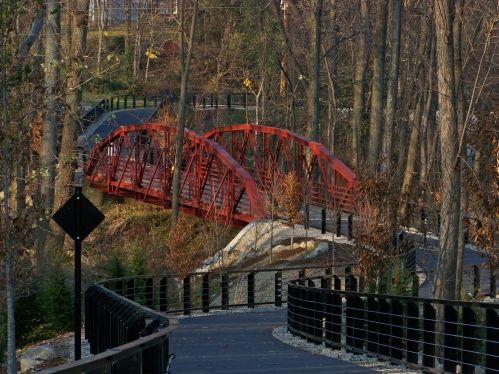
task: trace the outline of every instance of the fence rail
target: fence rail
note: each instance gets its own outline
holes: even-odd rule
[[[111,290],[122,296],[139,303],[159,312],[168,313],[181,313],[188,315],[195,311],[207,312],[218,309],[226,310],[232,307],[246,307],[253,308],[257,306],[270,305],[281,306],[287,300],[287,289],[282,285],[297,277],[325,275],[330,277],[333,273],[346,278],[354,265],[346,267],[318,266],[287,268],[260,269],[240,271],[201,272],[184,275],[173,274],[150,276],[133,276],[108,280],[101,282],[102,286]]]
[[[100,285],[93,285],[85,292],[85,336],[90,344],[91,352],[94,356],[43,371],[42,373],[62,373],[66,374],[87,373],[109,373],[113,374],[138,373],[166,373],[169,362],[169,336],[171,332],[177,325],[177,321],[147,308],[120,295]]]
[[[324,277],[294,279],[288,283],[288,330],[293,334],[316,344],[323,344],[333,349],[344,349],[350,352],[366,354],[426,371],[435,373],[448,372],[456,373],[459,366],[460,373],[499,373],[499,304],[451,301],[376,294],[331,289],[329,280]]]

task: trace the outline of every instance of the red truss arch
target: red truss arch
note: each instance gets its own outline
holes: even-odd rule
[[[93,148],[85,165],[85,174],[90,186],[114,195],[129,196],[149,203],[167,207],[171,207],[171,193],[177,128],[154,123],[123,127],[113,132]],[[242,225],[265,214],[264,206],[257,192],[257,188],[250,174],[244,169],[218,144],[187,129],[184,135],[184,141],[180,190],[180,208],[189,213],[206,217],[216,215],[224,218],[225,222]]]
[[[337,209],[352,214],[354,210],[354,194],[358,183],[356,175],[342,162],[320,143],[312,141],[285,129],[251,124],[241,124],[218,127],[210,130],[204,136],[215,141],[225,148],[251,175],[260,190],[269,191],[272,183],[272,178],[294,170],[304,185],[309,186],[309,196],[311,204],[332,209]]]

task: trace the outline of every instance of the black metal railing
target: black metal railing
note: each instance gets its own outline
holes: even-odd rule
[[[194,311],[208,312],[217,309],[226,310],[232,307],[251,307],[268,305],[280,306],[287,301],[287,289],[282,285],[297,277],[327,275],[333,274],[333,266],[310,266],[308,267],[261,269],[238,271],[220,271],[192,273],[185,275],[170,274],[153,276],[135,276],[106,280],[100,284],[122,296],[160,312],[173,314],[180,313],[187,315]],[[334,267],[338,279],[347,277],[353,265],[346,267]]]
[[[344,349],[349,352],[366,354],[419,369],[429,372],[492,373],[499,373],[499,304],[451,301],[355,292],[356,284],[348,291],[337,289],[333,278],[319,277],[312,277],[292,280],[288,284],[288,330],[293,334],[316,344],[323,344],[332,349]],[[355,277],[351,276],[350,281],[356,282]]]
[[[93,356],[77,361],[43,371],[43,373],[110,373],[114,374],[129,373],[148,373],[157,374],[167,372],[170,358],[169,351],[169,335],[178,323],[175,319],[171,319],[124,297],[100,285],[93,285],[85,292],[85,336],[90,344],[90,350]]]

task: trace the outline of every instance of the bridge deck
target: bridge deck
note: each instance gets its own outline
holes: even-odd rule
[[[172,363],[170,371],[179,374],[194,373],[198,374],[209,373],[305,373],[309,372],[318,373],[376,373],[373,370],[357,366],[351,363],[309,353],[287,345],[272,337],[272,329],[284,325],[286,316],[285,311],[257,311],[253,312],[213,315],[197,318],[180,319],[180,326],[171,336],[171,352],[176,353],[176,359]]]

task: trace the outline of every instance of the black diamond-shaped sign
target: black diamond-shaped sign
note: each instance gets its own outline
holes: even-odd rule
[[[51,217],[74,241],[82,241],[102,222],[105,217],[102,212],[89,201],[81,192],[81,188],[76,188],[75,192],[57,212]]]

